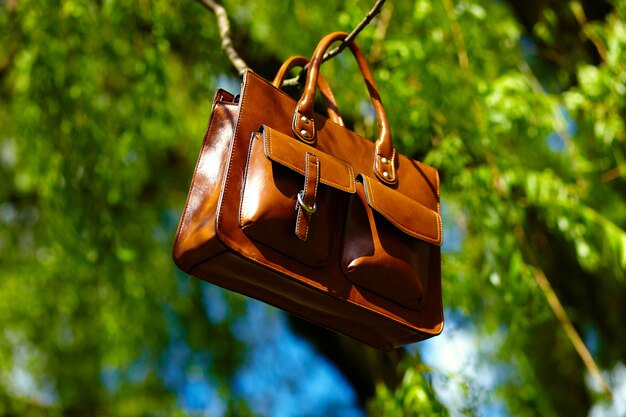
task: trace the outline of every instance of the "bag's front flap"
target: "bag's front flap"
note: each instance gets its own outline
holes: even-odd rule
[[[442,239],[442,226],[439,213],[370,177],[363,174],[357,175],[363,183],[365,189],[367,201],[370,207],[383,216],[398,229],[411,236],[432,244],[441,245]],[[262,127],[264,141],[265,155],[271,160],[304,175],[306,161],[305,154],[309,152],[317,156],[320,160],[320,182],[334,188],[350,193],[356,193],[356,176],[351,164],[317,149],[267,126]],[[432,192],[429,188],[423,192]]]
[[[370,207],[375,210],[389,221],[400,230],[409,235],[414,237],[436,245],[441,245],[442,241],[442,228],[441,219],[439,213],[428,208],[419,203],[372,178],[360,174],[359,177],[364,186],[367,201]]]
[[[305,176],[305,167],[306,161],[305,156],[307,152],[313,154],[319,158],[320,162],[320,182],[334,188],[350,193],[355,193],[356,189],[354,172],[352,166],[348,163],[333,156],[320,151],[298,140],[277,131],[267,126],[262,127],[264,140],[265,152],[266,156],[273,161],[285,166]]]

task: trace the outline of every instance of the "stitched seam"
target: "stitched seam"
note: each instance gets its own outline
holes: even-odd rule
[[[201,149],[201,152],[197,160],[192,179],[187,199],[184,206],[180,222],[177,231],[175,241],[175,245],[179,240],[182,231],[184,220],[187,216],[187,210],[189,202],[193,193],[196,188],[196,183],[195,179],[198,169],[200,165],[200,161],[204,159],[205,154],[204,150],[206,149],[207,144],[209,135],[213,121],[213,117],[214,113],[217,103],[214,103],[209,121]]]
[[[392,177],[392,181],[397,181],[397,177],[395,164],[396,158],[396,150],[394,146],[390,163],[393,179]]]
[[[309,174],[310,154],[311,153],[307,152],[305,158],[306,171],[305,178],[304,195],[303,200],[306,205],[308,203],[304,200],[307,195],[309,186]],[[311,218],[311,213],[303,213],[303,220],[306,225],[304,240],[308,240],[308,236]],[[313,200],[313,204],[315,204],[315,194],[314,192]]]
[[[375,210],[381,214],[389,221],[395,226],[404,232],[410,235],[418,237],[431,243],[434,243],[439,240],[439,235],[435,237],[430,236],[410,229],[400,224],[396,221],[384,210],[377,206],[373,194],[372,189],[368,180],[364,178],[368,192],[367,195],[368,200],[371,200],[371,204],[376,207]],[[433,213],[436,217],[438,231],[439,233],[439,216],[437,213]]]
[[[438,171],[439,170],[435,170],[436,175],[436,179],[437,201],[437,211],[439,214],[440,210],[440,179]],[[441,244],[443,244],[443,227],[441,219],[438,216],[438,224],[440,236]]]
[[[309,156],[314,157],[315,159],[316,171],[316,175],[314,193],[313,197],[314,205],[316,200],[319,181],[320,172],[319,165],[319,158],[313,154],[308,151],[306,155],[307,163],[307,178],[308,176]],[[308,239],[308,235],[310,227],[310,224],[312,220],[312,213],[307,213],[308,216],[307,221],[306,229],[305,240]],[[309,183],[305,177],[305,184]],[[306,190],[305,193],[306,196]]]
[[[354,174],[353,167],[349,164],[344,161],[339,160],[347,169],[350,180],[350,186],[348,187],[330,180],[323,178],[319,179],[322,183],[339,189],[350,193],[354,193]],[[303,175],[306,175],[301,168],[294,165],[286,161],[273,153],[272,141],[271,136],[271,130],[267,129],[263,129],[267,132],[267,146],[269,146],[269,155],[271,159],[286,166]]]
[[[246,195],[248,195],[248,191],[246,186],[247,184],[249,168],[251,159],[251,155],[253,144],[257,138],[255,134],[251,139],[246,164],[242,186],[243,193],[242,194],[239,207],[239,224],[243,229],[243,223],[242,210],[244,202]]]
[[[353,192],[352,193],[356,192],[355,179],[354,171],[352,165],[344,162],[348,168],[350,177],[350,190],[346,190],[349,191]]]
[[[238,141],[237,140],[240,125],[241,117],[240,117],[243,110],[247,95],[247,88],[248,80],[247,78],[248,74],[246,74],[245,80],[245,84],[242,89],[242,93],[241,98],[239,105],[240,105],[239,111],[237,115],[237,123],[233,132],[232,140],[232,144],[229,161],[227,174],[225,178],[221,197],[220,195],[219,213],[216,224],[216,233],[219,239],[219,232],[220,226],[222,219],[223,214],[222,212],[223,196],[227,194],[229,181],[236,147]]]
[[[296,199],[296,203],[298,210],[296,225],[296,233],[297,237],[301,240],[306,241],[308,236],[308,223],[306,226],[304,237],[302,237],[300,233],[300,229],[301,221],[307,221],[302,219],[307,215],[302,213],[303,209],[300,205],[299,201]],[[307,186],[309,174],[308,173],[308,151],[305,155],[305,170],[304,177],[305,175],[304,183],[304,187],[303,189],[304,193],[303,200],[307,193]]]
[[[310,117],[309,120],[311,124],[311,143],[313,143],[315,141],[316,131],[314,117]],[[314,112],[313,113],[314,115]]]
[[[368,182],[369,196],[372,202],[372,205],[376,207],[375,210],[381,214],[389,221],[398,228],[408,234],[416,236],[430,241],[433,240],[438,240],[439,236],[435,237],[430,236],[413,230],[406,227],[402,225],[393,219],[390,214],[384,210],[375,203],[374,196]],[[438,215],[435,213],[437,224],[439,224]]]
[[[310,154],[307,152],[305,155],[305,177],[304,190],[304,194],[302,199],[305,204],[308,204],[305,200],[308,192],[309,178],[309,165],[310,161],[309,158]],[[302,217],[306,227],[305,230],[304,240],[306,241],[308,238],[309,229],[311,217],[311,213],[303,213]],[[314,196],[314,205],[315,203],[315,194]]]
[[[337,188],[343,191],[350,193],[354,193],[354,190],[353,179],[351,176],[350,183],[351,181],[351,185],[349,188],[344,186],[344,185],[339,184],[327,179],[322,178],[320,181],[322,183],[330,186],[334,186],[334,188]],[[351,171],[353,170],[349,169],[349,175],[353,175]]]
[[[316,200],[320,176],[320,161],[318,157],[314,155],[311,155],[315,157],[316,173],[316,177],[314,193],[314,201]]]
[[[302,239],[302,238],[299,231],[301,218],[302,208],[300,207],[298,202],[296,200],[297,210],[296,229],[296,236],[301,240],[306,240],[306,235],[304,239]]]

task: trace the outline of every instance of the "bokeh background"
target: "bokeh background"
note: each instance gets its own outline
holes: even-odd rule
[[[214,15],[195,0],[0,0],[0,416],[569,416],[626,416],[626,130],[626,0],[388,0],[381,13],[358,37],[377,80],[399,150],[440,169],[445,233],[443,272],[446,330],[436,338],[386,355],[276,310],[184,275],[171,263],[171,246],[217,86],[237,93],[241,80],[222,51]],[[284,59],[293,54],[310,55],[322,35],[337,30],[351,31],[374,1],[226,0],[235,47],[254,71],[270,78]],[[349,125],[364,136],[372,138],[377,127],[351,55],[342,54],[322,66]]]

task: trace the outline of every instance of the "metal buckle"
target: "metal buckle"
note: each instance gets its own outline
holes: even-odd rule
[[[297,198],[298,203],[302,208],[303,210],[309,214],[313,214],[316,210],[316,203],[314,202],[312,207],[307,206],[304,202],[303,200],[304,194],[304,190],[302,190],[298,193]]]

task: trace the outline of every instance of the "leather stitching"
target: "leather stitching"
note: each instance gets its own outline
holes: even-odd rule
[[[396,158],[396,150],[394,146],[391,159],[390,162],[389,160],[392,173],[392,181],[397,181],[397,176],[395,164]]]
[[[309,158],[310,157],[316,158],[314,163],[316,167],[316,171],[315,186],[313,194],[313,199],[314,205],[317,198],[317,193],[319,181],[320,173],[320,165],[319,158],[307,151],[307,168],[308,170]],[[305,241],[308,237],[309,229],[312,218],[312,214],[308,214],[308,218],[307,225]],[[306,197],[306,190],[305,195]]]
[[[373,208],[382,215],[395,226],[404,232],[408,234],[428,241],[431,243],[436,243],[432,240],[439,241],[440,237],[440,217],[438,213],[432,212],[435,216],[437,223],[437,229],[438,233],[436,237],[430,236],[413,230],[406,227],[402,225],[396,221],[383,209],[376,204],[372,189],[367,177],[363,176],[364,182],[366,186],[366,196],[370,203]]]
[[[251,155],[254,142],[257,140],[257,134],[253,132],[250,144],[243,178],[242,185],[242,190],[243,190],[239,207],[239,224],[243,229],[243,215],[242,210],[245,199],[248,194],[248,190],[246,186],[247,184],[249,168],[251,159]]]
[[[244,74],[244,83],[242,83],[242,92],[239,105],[240,107],[237,116],[237,123],[232,135],[232,145],[230,151],[228,168],[226,176],[223,183],[223,188],[220,196],[220,200],[218,206],[218,210],[219,212],[216,221],[216,236],[219,240],[219,233],[223,212],[222,213],[223,198],[227,193],[235,151],[241,119],[240,115],[243,110],[247,95],[247,91],[246,87],[248,82],[247,77],[254,73],[248,72]]]
[[[302,212],[304,211],[297,201],[296,202],[297,211],[296,230],[296,234],[302,241],[307,241],[310,227],[310,223],[312,219],[312,214]],[[307,189],[309,184],[309,166],[311,162],[309,158],[315,158],[316,171],[315,186],[313,194],[313,204],[315,204],[319,181],[319,158],[315,155],[307,151],[305,159],[305,166],[306,168],[305,175],[304,198],[306,198],[309,190]],[[301,236],[300,231],[300,224],[305,223],[306,227],[303,239]]]
[[[384,210],[376,204],[370,183],[365,178],[365,183],[368,191],[365,196],[371,201],[371,205],[376,208],[374,209],[381,214],[396,227],[408,234],[413,235],[426,240],[430,241],[435,240],[439,241],[439,231],[440,225],[439,214],[432,212],[435,216],[437,223],[437,227],[438,233],[437,237],[433,237],[413,230],[406,227],[402,225],[396,221]]]
[[[307,241],[308,231],[308,224],[307,229],[303,240],[300,232],[300,228],[302,216],[302,212],[303,210],[296,198],[296,208],[297,212],[296,227],[296,236],[301,240]],[[305,181],[304,186],[305,194],[306,196],[306,188],[308,176],[308,153],[306,154],[305,171]]]
[[[200,163],[204,157],[207,144],[212,125],[216,107],[218,103],[216,102],[217,94],[216,94],[210,118],[205,134],[200,154],[197,160],[192,179],[188,196],[183,209],[183,215],[179,224],[176,235],[175,242],[176,247],[182,232],[183,225],[188,218],[187,210],[189,202],[195,191],[197,182],[195,180]]]
[[[304,195],[302,199],[305,204],[307,204],[306,197],[308,193],[309,179],[309,162],[310,164],[309,158],[310,154],[307,152],[305,155],[305,172],[304,191]],[[310,226],[311,214],[307,213],[302,213],[301,217],[306,226],[304,237],[304,241],[308,240],[309,226]],[[302,207],[299,207],[299,211],[302,212]]]
[[[302,213],[302,209],[299,205],[298,201],[296,199],[296,209],[297,213],[296,224],[296,228],[295,232],[297,237],[301,240],[306,240],[306,234],[304,239],[301,238],[299,229],[300,227]],[[308,229],[307,231],[307,236],[308,234]]]
[[[435,170],[436,179],[437,205],[437,211],[439,214],[440,210],[440,179],[438,170]],[[438,216],[438,224],[441,243],[442,245],[443,243],[443,228],[441,219]]]

